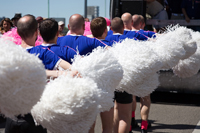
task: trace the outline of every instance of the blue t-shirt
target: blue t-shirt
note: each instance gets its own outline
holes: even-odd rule
[[[128,37],[128,36],[117,33],[115,33],[115,34],[107,36],[105,39],[110,42],[111,42],[111,45],[108,46],[112,46],[114,42],[115,43],[116,41],[116,43],[119,42],[120,42],[127,38],[136,40],[138,40],[133,37]]]
[[[63,47],[56,44],[42,44],[38,46],[35,47],[47,48],[48,49],[54,53],[59,57],[64,60],[70,63],[71,65],[72,61],[71,61],[77,53],[72,49],[69,47]]]
[[[56,65],[60,59],[60,58],[49,50],[45,48],[37,47],[33,47],[29,49],[26,50],[31,54],[36,54],[34,55],[38,56],[39,59],[42,60],[43,63],[45,67],[45,69],[52,70],[53,70]]]
[[[129,32],[125,35],[130,38],[134,38],[138,40],[147,40],[148,38],[148,37],[136,31],[127,31]]]
[[[155,33],[156,34],[155,32],[151,31],[140,30],[138,31],[137,32],[150,38],[152,37],[155,38],[156,37]]]
[[[57,40],[57,44],[61,46],[68,46],[75,50],[79,52],[80,55],[85,55],[91,53],[93,49],[97,48],[99,46],[104,47],[108,45],[106,45],[97,39],[93,38],[89,38],[85,36],[79,35],[70,35],[62,37]]]
[[[98,39],[100,40],[98,41],[100,41],[106,45],[111,46],[112,46],[113,43],[107,40]]]
[[[112,29],[111,31],[110,29],[107,34],[107,36],[114,34],[113,33]],[[131,31],[129,30],[124,29],[124,31],[123,35],[125,35],[129,32],[127,31]]]
[[[130,30],[124,29],[124,33],[122,34],[126,35],[129,31],[132,31]]]
[[[107,33],[107,36],[114,34],[113,33],[112,29],[111,31],[110,29]]]
[[[181,6],[183,8],[185,8],[187,14],[190,19],[200,19],[200,0],[194,0],[194,2],[193,4],[193,0],[183,0]]]
[[[128,37],[126,35],[118,34],[113,34],[108,36],[104,39],[112,43],[121,41],[125,39],[126,38]]]

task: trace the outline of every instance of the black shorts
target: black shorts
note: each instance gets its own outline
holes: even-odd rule
[[[48,131],[41,126],[36,126],[34,122],[33,118],[31,114],[28,114],[23,117],[19,116],[15,119],[13,119],[7,118],[6,120],[5,133],[48,133],[46,132]]]
[[[117,103],[126,104],[132,103],[133,101],[132,95],[127,93],[128,92],[123,91],[125,92],[115,91],[115,95],[114,99],[115,99]]]

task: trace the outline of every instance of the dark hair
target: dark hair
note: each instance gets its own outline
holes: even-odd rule
[[[101,17],[96,17],[98,18],[93,19],[90,24],[90,28],[92,33],[94,37],[101,37],[107,27],[107,24],[105,18]]]
[[[41,22],[39,26],[39,30],[42,37],[44,41],[48,42],[53,39],[54,39],[54,38],[56,35],[58,31],[58,22],[51,18],[47,19],[46,19]]]
[[[19,19],[19,21],[17,23],[17,31],[21,38],[24,39],[25,39],[34,35],[34,34],[37,30],[37,22],[34,16],[29,14],[27,15],[26,15]],[[29,18],[25,21],[22,21],[22,20],[24,17],[28,17]]]
[[[112,30],[116,32],[120,32],[124,27],[124,25],[122,19],[118,17],[114,17],[116,18],[113,18],[111,22],[111,26]]]
[[[0,27],[3,27],[3,22],[5,21],[10,23],[11,27],[13,27],[13,25],[12,21],[8,18],[4,18],[0,23]]]

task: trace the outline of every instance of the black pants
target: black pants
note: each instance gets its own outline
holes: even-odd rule
[[[23,116],[25,117],[19,116],[15,119],[6,118],[6,120],[5,133],[47,133],[47,130],[45,129],[41,126],[36,126],[34,122],[33,118],[31,114],[26,114],[28,115]]]

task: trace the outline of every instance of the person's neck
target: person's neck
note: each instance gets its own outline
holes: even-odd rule
[[[71,33],[69,34],[76,35],[83,35],[83,33],[81,32],[77,32],[71,31]]]
[[[132,27],[132,30],[140,30],[140,28]]]
[[[97,39],[105,40],[105,37],[101,36],[102,37],[97,37]]]
[[[124,34],[120,32],[114,32],[113,30],[113,34]]]
[[[132,27],[127,25],[124,25],[124,29],[131,30],[132,30]]]
[[[34,47],[35,46],[35,42],[26,41],[22,40],[21,47],[27,49],[25,48]]]
[[[43,40],[43,44],[57,44],[57,39],[56,38],[49,41],[48,42]]]

